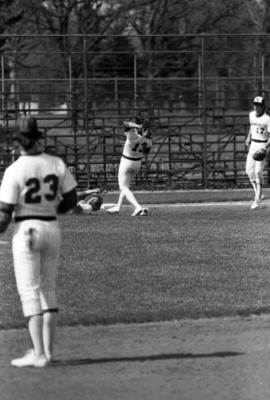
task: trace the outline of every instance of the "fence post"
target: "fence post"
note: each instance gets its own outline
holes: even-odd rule
[[[263,53],[261,56],[261,92],[263,93],[265,90],[265,58]]]
[[[74,149],[73,148],[74,153],[73,155],[74,159],[75,171],[75,175],[77,178],[78,170],[78,158],[77,153],[78,149],[77,142],[77,123],[76,106],[74,106],[73,97],[73,91],[72,70],[72,59],[70,54],[68,57],[69,81],[69,85],[68,106],[68,114],[71,121],[72,131],[73,131]]]
[[[118,79],[116,76],[114,79],[114,94],[115,108],[116,112],[117,126],[119,125],[119,112],[120,114],[119,105],[119,96]]]
[[[135,53],[134,54],[134,104],[135,114],[137,110],[137,57]]]
[[[203,136],[202,159],[202,175],[204,188],[208,188],[208,182],[207,159],[207,116],[206,93],[206,69],[205,64],[206,60],[205,53],[205,36],[206,35],[202,34],[201,39],[201,44],[202,64],[201,62],[202,72],[201,74],[202,78],[202,116],[203,132],[204,138]]]
[[[86,135],[86,144],[87,172],[87,187],[91,186],[90,185],[90,158],[89,149],[90,145],[89,136],[89,121],[88,102],[89,104],[88,97],[88,72],[87,51],[87,37],[85,34],[83,37],[83,54],[84,76],[84,99],[85,97],[84,106],[84,131]]]
[[[4,65],[4,56],[2,53],[1,58],[1,110],[3,110],[3,111],[4,116],[6,111],[5,106],[5,82]]]

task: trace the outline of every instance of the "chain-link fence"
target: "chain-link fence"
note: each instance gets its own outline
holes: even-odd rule
[[[140,111],[144,117],[150,120],[154,148],[143,163],[141,171],[135,183],[138,188],[173,188],[177,189],[198,188],[242,187],[249,184],[244,171],[246,152],[244,143],[248,128],[248,117],[254,95],[263,94],[267,100],[270,83],[270,77],[266,74],[270,60],[269,44],[270,35],[167,35],[168,46],[158,46],[161,40],[158,35],[139,37],[148,44],[147,50],[127,50],[126,41],[120,36],[77,35],[63,36],[13,36],[9,37],[8,44],[1,54],[0,139],[1,160],[2,171],[16,156],[11,138],[15,120],[19,113],[29,113],[36,116],[44,133],[43,144],[47,151],[53,152],[63,157],[76,176],[81,187],[96,185],[109,189],[117,187],[117,171],[123,143],[122,121],[133,117]],[[268,184],[269,167],[265,171],[265,180]]]

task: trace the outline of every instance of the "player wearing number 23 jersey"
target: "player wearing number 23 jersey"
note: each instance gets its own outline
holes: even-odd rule
[[[11,165],[6,170],[2,182],[0,194],[0,200],[6,203],[15,204],[14,217],[15,221],[30,219],[51,220],[56,219],[58,205],[60,201],[62,193],[70,191],[75,185],[74,179],[67,168],[64,163],[60,158],[43,153],[33,155],[29,154],[22,155]]]
[[[4,232],[12,218],[15,223],[12,239],[12,246],[14,269],[18,292],[20,296],[24,316],[28,318],[28,327],[33,348],[22,357],[12,360],[12,365],[18,367],[44,367],[52,360],[53,346],[57,307],[56,288],[57,267],[60,253],[61,235],[60,229],[57,219],[57,214],[67,212],[77,204],[76,182],[63,161],[58,157],[46,154],[39,148],[38,141],[41,135],[37,128],[37,121],[29,116],[18,119],[14,140],[20,151],[20,157],[5,170],[0,189],[0,232]]]

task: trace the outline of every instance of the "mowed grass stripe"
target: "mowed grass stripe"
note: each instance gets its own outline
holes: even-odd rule
[[[126,208],[118,215],[111,215],[101,212],[88,216],[63,216],[60,220],[63,230],[62,254],[58,280],[58,295],[60,307],[59,325],[127,323],[192,318],[257,314],[270,311],[269,232],[269,208],[251,212],[248,206],[196,206],[185,207],[156,207],[150,217],[130,218],[130,209]],[[18,296],[16,290],[12,264],[11,245],[1,246],[0,293],[0,329],[25,326]],[[10,241],[11,229],[1,239]]]

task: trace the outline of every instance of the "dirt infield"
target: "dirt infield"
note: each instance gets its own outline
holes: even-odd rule
[[[200,320],[189,320],[146,324],[59,328],[56,349],[56,363],[44,369],[25,368],[21,370],[10,366],[10,359],[22,353],[28,345],[28,338],[26,330],[18,330],[0,331],[1,400],[75,400],[137,400],[141,399],[154,400],[265,400],[270,398],[270,316],[244,318]]]

